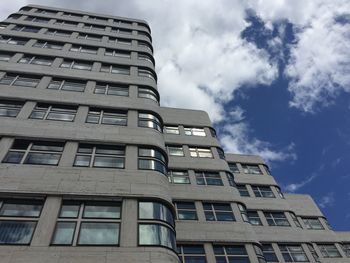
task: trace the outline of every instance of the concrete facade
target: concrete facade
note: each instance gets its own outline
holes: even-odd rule
[[[160,107],[152,48],[150,28],[145,21],[32,5],[28,5],[9,17],[0,24],[0,202],[0,263],[36,262],[55,263],[100,262],[104,263],[127,262],[157,263],[168,262],[344,262],[350,262],[350,232],[336,232],[331,230],[324,216],[310,196],[305,195],[283,194],[264,162],[259,156],[228,154],[224,156],[207,112]],[[78,206],[77,216],[65,217],[61,213],[70,201]],[[22,210],[38,201],[40,214],[28,216]],[[83,83],[84,92],[64,90],[68,82]],[[118,227],[117,238],[109,234],[104,226]],[[52,151],[48,145],[54,141],[62,144],[62,150]],[[75,225],[73,232],[59,227],[62,222]],[[104,217],[112,209],[120,209],[118,217]],[[157,151],[151,156],[141,156],[144,149]],[[95,211],[94,217],[84,215],[89,207]],[[32,234],[23,222],[35,225]],[[74,114],[72,121],[64,121],[68,114]],[[45,163],[49,157],[53,163],[58,155],[57,164]],[[62,113],[62,109],[73,109],[74,113]],[[110,152],[121,146],[123,153]],[[155,210],[142,210],[142,203],[147,203],[146,208]],[[70,244],[62,242],[70,237]],[[117,162],[122,166],[111,168]],[[92,150],[87,153],[86,143]],[[171,241],[176,237],[177,246]],[[106,89],[102,95],[101,86]],[[88,241],[83,242],[84,234]]]

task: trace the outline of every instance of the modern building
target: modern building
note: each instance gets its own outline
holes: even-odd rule
[[[128,262],[149,263],[183,262],[190,263],[236,262],[240,263],[285,262],[350,262],[350,232],[333,232],[324,216],[309,196],[282,193],[264,161],[258,156],[227,154],[221,148],[207,113],[200,111],[160,107],[150,29],[146,21],[32,5],[29,4],[0,23],[0,263],[124,263]]]

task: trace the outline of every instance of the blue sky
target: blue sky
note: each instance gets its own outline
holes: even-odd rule
[[[350,183],[350,94],[350,2],[346,0],[220,0],[155,0],[151,1],[137,0],[92,0],[88,1],[78,0],[34,0],[33,3],[146,19],[151,25],[162,105],[167,106],[207,110],[221,137],[222,146],[229,152],[261,155],[270,165],[274,176],[286,192],[310,194],[319,205],[335,230],[350,230],[350,191],[347,187]],[[3,0],[0,15],[2,19],[29,2],[25,0]]]

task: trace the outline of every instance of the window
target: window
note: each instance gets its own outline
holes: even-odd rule
[[[101,69],[100,67],[100,72],[103,72],[115,74],[130,75],[130,67],[121,66],[113,65],[108,65],[102,64]]]
[[[150,148],[139,148],[138,153],[138,168],[141,170],[153,170],[158,171],[164,174],[165,176],[167,173],[167,164],[165,155],[160,151],[156,149]]]
[[[319,219],[317,218],[304,218],[302,219],[307,229],[318,230],[324,230],[324,228]]]
[[[123,58],[127,58],[130,59],[131,57],[131,52],[126,51],[116,50],[106,49],[105,54],[105,56],[111,56]]]
[[[177,248],[178,254],[181,262],[184,263],[206,263],[206,257],[204,247],[203,245],[178,245]]]
[[[228,163],[229,167],[229,169],[230,169],[232,173],[240,173],[240,172],[236,163]]]
[[[224,151],[220,148],[216,147],[220,160],[221,159],[225,160],[225,155]]]
[[[176,202],[174,203],[177,213],[177,219],[180,220],[198,220],[195,204],[194,202]]]
[[[236,185],[234,180],[234,176],[231,174],[227,172],[226,171],[226,175],[230,186],[234,187]]]
[[[155,73],[154,74],[151,70],[142,68],[138,68],[138,76],[143,77],[149,78],[155,81],[157,81],[157,79]]]
[[[250,222],[248,217],[248,213],[246,207],[242,204],[238,203],[237,205],[241,214],[242,220],[245,222]]]
[[[17,25],[11,30],[18,31],[32,33],[38,33],[40,30],[40,28],[38,27],[25,26]]]
[[[62,50],[62,49],[64,45],[65,44],[61,44],[56,42],[38,41],[33,45],[33,47],[44,48],[51,49]]]
[[[41,79],[29,76],[12,74],[10,73],[11,74],[5,73],[7,74],[0,79],[0,84],[12,86],[17,86],[34,88],[38,85]]]
[[[86,202],[80,201],[64,200],[62,204],[51,244],[54,245],[65,245],[69,246],[82,245],[102,245],[111,246],[119,244],[120,223],[121,213],[121,202],[116,202],[94,201],[93,202],[85,201]]]
[[[8,101],[0,100],[0,117],[16,117],[20,111],[23,105],[23,103],[22,102]]]
[[[24,164],[47,165],[58,165],[61,156],[64,148],[64,143],[60,142],[36,141],[33,142],[25,140],[16,139],[11,148],[5,157],[2,163]]]
[[[153,64],[154,66],[154,62],[152,56],[151,56],[146,53],[138,53],[138,59],[141,60],[147,61]]]
[[[105,27],[103,26],[94,25],[90,24],[84,24],[83,27],[85,29],[96,30],[100,31],[104,31],[105,29]]]
[[[309,261],[301,245],[279,245],[279,247],[281,251],[283,257],[286,262],[307,262]]]
[[[6,44],[17,45],[25,45],[27,43],[27,39],[24,39],[10,36],[6,36],[0,35],[0,43]]]
[[[258,259],[258,262],[261,263],[265,263],[267,262],[264,257],[263,252],[261,247],[254,244],[253,243],[254,250]]]
[[[129,45],[131,45],[132,41],[130,39],[126,39],[120,38],[109,37],[108,42],[114,44]]]
[[[235,218],[230,204],[228,203],[203,203],[203,205],[205,216],[207,221],[235,221]]]
[[[74,18],[74,19],[78,18],[79,19],[83,18],[83,15],[71,13],[63,13],[62,16],[70,18]]]
[[[29,118],[32,119],[48,120],[69,121],[73,121],[76,115],[77,111],[77,107],[73,106],[61,105],[51,105],[40,103],[38,103],[35,107],[31,114]]]
[[[57,12],[49,10],[48,10],[39,9],[35,11],[35,13],[39,13],[49,15],[55,16],[57,13]]]
[[[47,18],[36,17],[29,16],[25,18],[24,21],[27,21],[41,23],[48,23],[50,20],[51,19]]]
[[[92,63],[90,63],[79,61],[68,60],[64,60],[60,66],[61,68],[65,68],[81,70],[91,71],[92,69]]]
[[[326,258],[336,258],[341,257],[341,256],[337,248],[334,244],[317,244],[320,250],[323,257]]]
[[[0,244],[7,245],[29,245],[36,227],[37,221],[40,216],[43,205],[43,200],[36,200],[12,199],[6,200],[0,200]]]
[[[74,52],[78,52],[92,54],[97,54],[98,47],[97,49],[97,47],[83,46],[73,45],[70,49],[70,51]]]
[[[187,171],[171,170],[168,173],[168,177],[170,182],[176,184],[190,184],[190,181],[189,176]]]
[[[19,63],[27,64],[31,64],[45,66],[51,66],[53,62],[54,58],[39,56],[24,55],[18,62]]]
[[[213,156],[212,152],[210,148],[202,148],[194,147],[190,147],[189,149],[191,158],[192,157],[199,158],[213,158]]]
[[[125,163],[125,146],[107,145],[98,145],[84,144],[80,143],[74,162],[74,166],[81,167],[86,167],[109,168],[117,168],[124,169]]]
[[[117,28],[112,28],[111,31],[112,33],[119,34],[130,35],[132,34],[132,30],[123,29]]]
[[[316,262],[320,262],[319,257],[314,248],[313,245],[308,243],[307,245],[309,250],[311,254],[315,260]]]
[[[167,149],[170,156],[178,156],[183,157],[184,155],[184,154],[182,146],[167,146]]]
[[[0,30],[5,29],[6,29],[8,25],[6,24],[0,23]]]
[[[90,17],[89,15],[88,20],[97,22],[101,22],[104,23],[108,21],[108,19],[106,18],[91,16]]]
[[[214,252],[216,260],[217,263],[229,263],[233,262],[246,263],[250,263],[250,262],[246,249],[244,245],[213,245]]]
[[[129,90],[128,86],[120,84],[110,84],[96,83],[95,89],[94,92],[96,94],[113,95],[116,96],[129,96]]]
[[[200,171],[195,171],[196,181],[198,185],[213,185],[222,186],[223,184],[220,174],[218,172]]]
[[[45,34],[50,35],[62,37],[69,37],[71,36],[71,32],[67,31],[59,30],[50,29],[46,31]]]
[[[209,128],[210,133],[213,138],[216,138],[217,136],[215,129],[214,129],[210,127]]]
[[[57,25],[66,26],[75,27],[79,24],[77,22],[67,21],[62,20],[58,20],[53,24]]]
[[[179,127],[177,126],[164,126],[164,132],[167,134],[174,134],[178,135],[180,134],[179,129]]]
[[[262,224],[262,223],[257,211],[247,211],[247,215],[249,220],[249,223],[256,226],[261,226]]]
[[[77,92],[84,92],[86,85],[86,83],[72,80],[68,80],[52,79],[47,88],[49,89],[58,90],[70,91]]]
[[[139,87],[138,90],[138,97],[143,98],[151,99],[152,100],[157,102],[158,104],[159,102],[159,97],[157,93],[153,90],[149,88],[143,87]]]
[[[86,34],[81,33],[76,37],[79,39],[84,39],[94,41],[101,41],[102,39],[102,37],[98,35]]]
[[[270,226],[290,226],[289,222],[286,217],[284,213],[285,212],[264,212],[264,214],[269,225]]]
[[[6,62],[10,62],[8,61],[12,58],[13,54],[9,53],[0,53],[0,63],[1,61]]]
[[[105,109],[107,110],[102,109],[90,108],[88,114],[86,121],[86,123],[103,124],[113,125],[126,126],[127,124],[127,112],[113,110]]]
[[[269,167],[267,165],[263,164],[265,170],[268,175],[272,175],[271,174]]]
[[[236,186],[238,191],[239,191],[240,196],[245,197],[250,197],[250,195],[246,185],[238,185]]]
[[[285,199],[285,198],[279,187],[275,187],[276,190],[280,197],[280,198]]]
[[[262,173],[258,165],[250,164],[241,164],[244,172],[246,174],[262,174]]]
[[[279,262],[278,258],[277,257],[273,248],[272,244],[262,244],[262,248],[264,257],[265,258],[267,262]]]
[[[145,37],[151,42],[152,41],[150,36],[149,33],[141,31],[137,31],[137,34],[141,36]]]
[[[255,197],[271,198],[275,198],[275,196],[272,191],[270,187],[271,186],[252,186],[253,191],[255,195]]]
[[[156,116],[154,114],[148,113],[139,113],[138,116],[138,126],[140,127],[151,128],[156,130],[160,132],[162,132],[162,123],[160,119]]]
[[[204,128],[192,128],[186,127],[184,129],[185,131],[185,135],[194,136],[198,136],[205,137],[206,135]]]
[[[163,246],[175,250],[175,239],[174,222],[174,218],[171,210],[166,206],[160,203],[156,202],[139,202],[139,241],[139,245],[146,246]]]
[[[298,220],[298,219],[294,213],[292,212],[290,212],[290,214],[294,223],[297,227],[302,228],[302,227],[299,221]]]
[[[347,257],[350,257],[350,243],[343,243],[342,246],[342,248]]]

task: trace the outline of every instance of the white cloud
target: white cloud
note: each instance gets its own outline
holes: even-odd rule
[[[295,146],[293,142],[288,146],[283,149],[279,150],[274,150],[272,145],[268,142],[262,141],[256,138],[251,138],[249,135],[250,128],[248,124],[244,122],[240,122],[238,123],[225,125],[223,129],[224,134],[221,137],[220,141],[225,150],[229,152],[245,154],[253,154],[261,156],[266,162],[272,162],[289,160],[293,161],[297,159],[297,156],[294,149]]]
[[[322,197],[318,203],[318,205],[322,208],[324,208],[329,207],[334,205],[335,201],[334,192],[329,192],[324,196]]]
[[[304,180],[298,183],[292,183],[285,186],[284,189],[289,192],[295,192],[299,190],[299,189],[312,182],[318,175],[316,174],[314,174],[310,176],[305,178]]]

